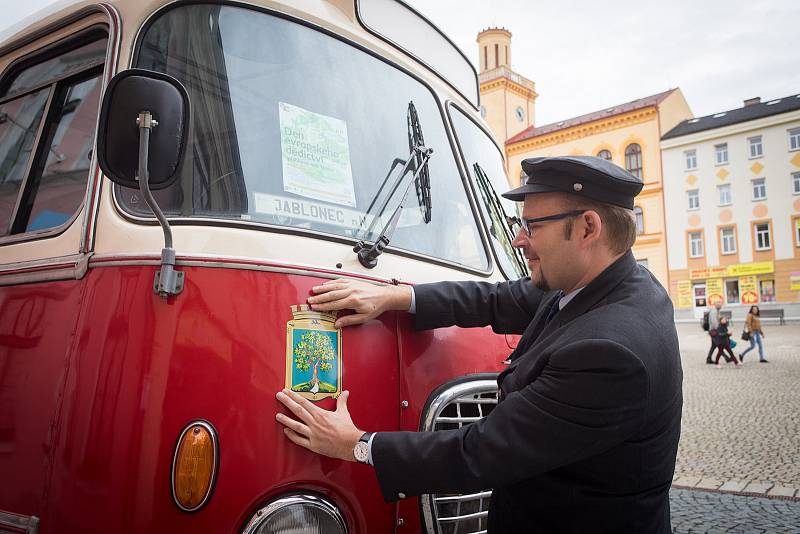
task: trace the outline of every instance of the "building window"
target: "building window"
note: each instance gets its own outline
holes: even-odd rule
[[[739,289],[739,285],[738,280],[726,280],[725,283],[726,303],[731,304],[738,304],[740,301]]]
[[[766,187],[765,178],[760,178],[752,180],[753,201],[761,200],[765,200],[767,196],[766,191]]]
[[[702,232],[689,232],[689,238],[690,258],[696,258],[704,256]]]
[[[515,110],[515,115],[517,119],[519,122],[523,122],[525,117],[525,113],[522,107],[518,106]]]
[[[730,227],[720,229],[720,239],[722,247],[722,255],[732,254],[736,254],[736,246],[735,233],[734,228]]]
[[[488,46],[484,46],[484,70],[488,70]]]
[[[792,173],[793,193],[794,194],[800,194],[800,172],[794,172],[796,173]]]
[[[732,202],[731,184],[722,184],[717,186],[718,192],[718,196],[719,200],[718,205],[721,206],[730,205]]]
[[[728,147],[727,143],[722,143],[724,144],[715,145],[715,152],[716,164],[719,165],[728,164]]]
[[[685,162],[685,170],[695,170],[697,167],[697,161],[696,150],[689,150],[684,152]]]
[[[771,249],[770,230],[769,223],[761,223],[755,225],[756,246],[756,250],[760,251],[767,250]]]
[[[762,136],[757,136],[748,138],[749,150],[749,158],[757,158],[763,156]]]
[[[604,150],[600,150],[597,154],[597,158],[598,157],[605,160],[610,161],[612,160],[612,155],[610,151],[605,149],[602,149]]]
[[[635,216],[636,222],[636,231],[638,235],[644,234],[644,222],[643,211],[641,207],[635,206],[633,211]]]
[[[760,299],[762,303],[766,303],[775,302],[776,298],[774,280],[770,279],[759,280]]]
[[[497,44],[494,45],[495,57],[495,68],[499,67],[499,45]]]
[[[795,246],[800,248],[800,217],[793,217],[792,222],[795,239]]]
[[[700,208],[699,189],[687,190],[688,206],[688,210],[696,210]]]
[[[639,144],[634,143],[627,146],[625,150],[625,160],[626,170],[638,177],[642,179],[642,172],[643,168],[642,159],[642,152]]]
[[[790,151],[800,150],[800,128],[795,128],[788,131],[789,139],[789,147]]]

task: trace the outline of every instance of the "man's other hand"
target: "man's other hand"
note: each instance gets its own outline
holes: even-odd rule
[[[335,324],[337,328],[365,323],[377,317],[384,312],[392,310],[407,311],[411,303],[411,287],[402,285],[376,284],[361,281],[346,279],[336,279],[312,288],[315,295],[308,298],[308,302],[314,311],[326,311],[350,309],[356,313],[338,318]]]
[[[355,461],[353,450],[356,444],[364,432],[358,429],[353,423],[347,407],[348,391],[344,391],[337,399],[337,406],[335,411],[330,411],[317,407],[309,400],[288,389],[284,389],[276,394],[277,399],[289,409],[299,421],[281,413],[276,413],[276,420],[284,426],[284,433],[292,442],[318,454],[349,461]]]

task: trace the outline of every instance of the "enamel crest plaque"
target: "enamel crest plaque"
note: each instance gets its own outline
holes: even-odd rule
[[[337,312],[317,312],[310,309],[308,305],[290,305],[293,318],[287,322],[286,383],[287,388],[314,402],[329,397],[337,398],[341,392],[341,329],[334,328]]]

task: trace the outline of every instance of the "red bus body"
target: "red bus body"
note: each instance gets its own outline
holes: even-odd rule
[[[185,532],[239,533],[264,504],[284,495],[311,493],[326,498],[339,510],[350,533],[439,531],[425,525],[418,497],[385,504],[370,466],[322,458],[287,441],[274,418],[280,407],[274,396],[285,385],[288,322],[291,306],[304,303],[313,286],[340,276],[383,282],[415,283],[454,278],[496,281],[505,279],[489,251],[489,267],[478,273],[424,258],[386,252],[374,272],[360,266],[351,251],[352,243],[318,240],[314,235],[192,224],[174,226],[179,271],[186,275],[183,293],[164,299],[153,292],[153,277],[159,268],[160,228],[125,217],[108,181],[93,162],[86,183],[86,196],[75,216],[51,233],[8,235],[0,240],[0,532],[82,533]],[[350,411],[356,424],[371,431],[419,430],[434,392],[449,382],[474,375],[488,377],[501,371],[513,340],[486,328],[415,331],[410,314],[388,313],[366,325],[342,329],[342,388],[350,391]],[[40,50],[99,23],[108,34],[103,80],[131,65],[136,32],[161,6],[128,1],[117,6],[82,3],[39,18],[0,47],[3,72]],[[203,508],[189,514],[176,506],[170,479],[178,436],[192,420],[211,423],[218,437],[218,464],[212,494]],[[295,5],[270,3],[265,7],[322,23],[330,10],[343,10],[354,28],[358,27],[357,7],[348,2],[307,1]],[[364,31],[350,30],[347,36],[410,68],[418,61]],[[444,96],[477,116],[477,109],[419,62],[415,67]],[[486,235],[487,222],[474,211],[481,235]],[[336,19],[325,29],[343,34]],[[334,399],[320,401],[321,407],[334,408]]]

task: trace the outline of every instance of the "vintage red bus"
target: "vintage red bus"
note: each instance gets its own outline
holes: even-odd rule
[[[287,0],[213,3],[121,0],[107,3],[61,2],[0,36],[0,532],[80,533],[189,532],[229,533],[306,532],[482,532],[491,490],[471,495],[427,495],[390,504],[383,502],[371,467],[312,456],[285,439],[276,420],[275,392],[288,385],[329,409],[342,388],[350,390],[350,409],[356,423],[371,430],[438,430],[467,424],[485,415],[496,401],[494,379],[515,340],[486,329],[415,331],[408,313],[387,314],[365,325],[337,330],[329,317],[303,307],[312,286],[340,276],[407,285],[446,279],[500,281],[525,275],[525,264],[513,249],[506,214],[515,209],[494,193],[507,187],[502,154],[479,117],[478,77],[466,57],[430,22],[399,0]],[[139,144],[149,147],[154,204],[166,215],[162,226],[154,215],[145,188],[128,167],[142,159]],[[169,87],[177,101],[159,101],[158,87]],[[171,157],[178,163],[168,173],[157,166]],[[142,101],[156,111],[139,114]]]

